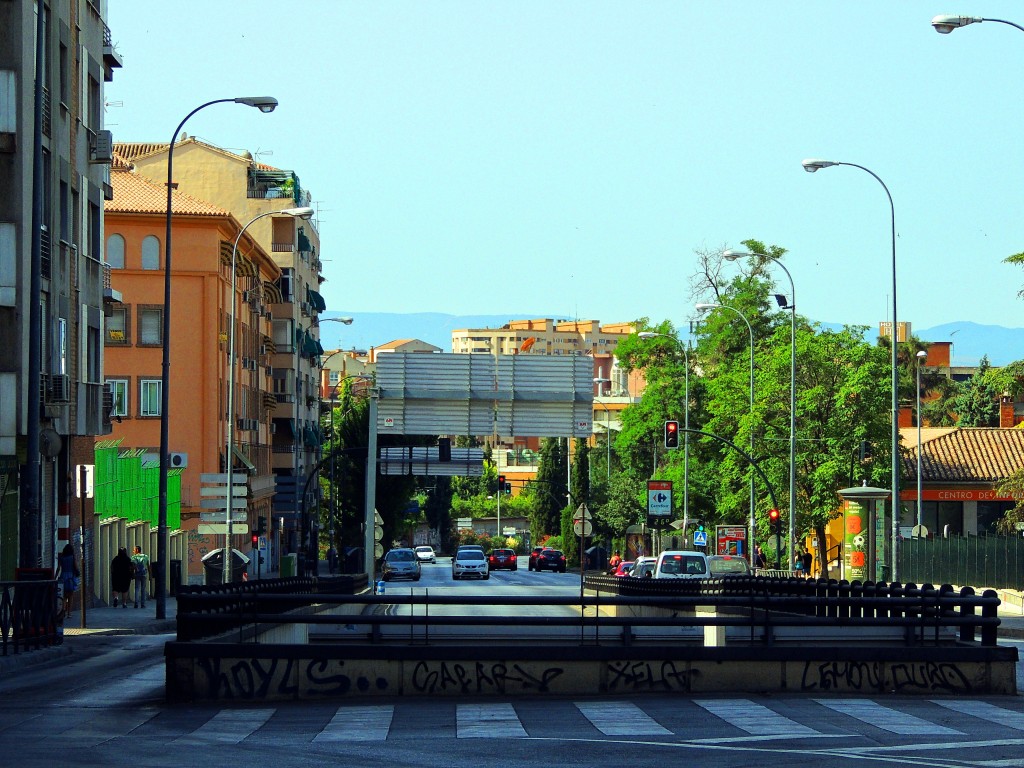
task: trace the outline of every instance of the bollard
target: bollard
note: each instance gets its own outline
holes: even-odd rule
[[[377,589],[377,595],[381,595],[385,594],[385,583],[382,578],[382,580],[378,581],[376,585]]]

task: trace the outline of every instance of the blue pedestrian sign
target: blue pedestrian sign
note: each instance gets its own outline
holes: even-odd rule
[[[707,547],[707,532],[702,530],[698,530],[693,532],[693,543],[695,547]]]

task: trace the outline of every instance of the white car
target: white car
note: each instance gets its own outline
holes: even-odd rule
[[[649,578],[653,576],[656,563],[656,558],[647,556],[638,556],[635,560],[631,569],[628,575],[631,578]]]
[[[654,578],[659,579],[664,578],[703,579],[709,577],[708,557],[704,553],[695,551],[669,550],[661,553],[658,558],[654,573]]]
[[[453,580],[469,577],[477,577],[483,579],[489,579],[489,573],[488,562],[484,553],[481,549],[471,548],[459,548],[452,560],[452,576]]]
[[[415,549],[416,557],[421,563],[425,562],[436,563],[436,556],[432,546],[417,546]]]

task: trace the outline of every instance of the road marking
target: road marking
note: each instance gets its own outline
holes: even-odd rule
[[[238,710],[222,710],[196,730],[175,740],[176,744],[238,744],[265,724],[274,713],[275,709],[240,709]]]
[[[1005,709],[986,702],[971,700],[958,701],[954,700],[933,700],[932,703],[955,711],[1016,730],[1024,730],[1024,715],[1020,712]]]
[[[632,702],[576,702],[575,705],[584,716],[601,732],[610,736],[672,735],[672,732],[660,725]]]
[[[528,735],[522,725],[512,704],[463,704],[457,706],[457,738],[491,738],[495,737],[522,738]]]
[[[695,700],[694,703],[733,726],[753,735],[776,736],[798,736],[819,735],[818,731],[783,716],[766,707],[745,699],[724,699],[720,700]]]
[[[856,719],[877,728],[893,733],[903,735],[964,735],[960,731],[936,724],[909,714],[882,705],[870,700],[858,699],[814,699],[817,703],[834,711]]]
[[[314,737],[313,742],[366,741],[375,741],[386,740],[392,724],[394,713],[394,705],[383,705],[379,706],[343,707],[338,709],[330,722]]]

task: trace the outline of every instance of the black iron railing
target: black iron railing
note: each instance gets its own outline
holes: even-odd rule
[[[0,581],[0,647],[3,656],[56,644],[60,640],[57,629],[60,619],[55,579],[38,581]]]

